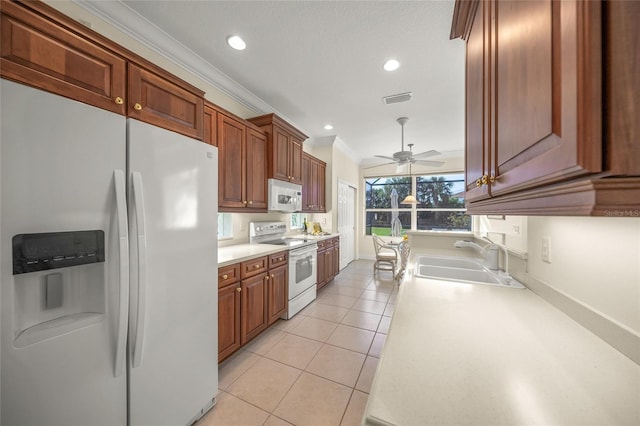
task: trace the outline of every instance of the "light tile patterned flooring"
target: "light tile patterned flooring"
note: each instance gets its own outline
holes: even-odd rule
[[[385,340],[397,292],[389,272],[382,271],[373,279],[372,261],[359,260],[353,262],[338,275],[335,280],[319,291],[317,299],[292,319],[281,320],[220,365],[218,405],[199,422],[198,426],[308,425],[315,426],[360,425],[380,353]]]

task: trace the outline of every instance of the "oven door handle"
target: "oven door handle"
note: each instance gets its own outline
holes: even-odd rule
[[[310,249],[306,249],[298,251],[291,251],[290,254],[290,258],[291,260],[303,258],[307,256],[317,254],[317,247]]]

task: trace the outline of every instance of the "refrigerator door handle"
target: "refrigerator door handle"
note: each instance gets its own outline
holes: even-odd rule
[[[146,298],[146,283],[147,247],[146,234],[145,211],[142,177],[140,172],[132,172],[133,186],[133,198],[135,206],[135,215],[137,227],[138,269],[138,293],[137,298],[138,302],[136,320],[136,333],[134,341],[132,367],[137,367],[141,364],[143,351],[145,322]]]
[[[114,372],[114,378],[123,374],[124,370],[126,351],[127,323],[128,316],[127,313],[129,302],[129,247],[128,230],[125,175],[122,170],[114,170],[114,182],[116,205],[118,233],[119,247],[119,307]]]

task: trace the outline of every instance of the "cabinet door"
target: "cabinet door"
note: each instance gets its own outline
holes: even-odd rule
[[[326,263],[327,259],[326,254],[328,250],[324,249],[318,251],[317,256],[317,289],[323,288],[322,287],[327,284]]]
[[[306,212],[310,211],[311,207],[311,180],[310,169],[311,157],[307,154],[303,152],[301,163],[302,171],[302,211]]]
[[[298,140],[293,137],[290,137],[290,150],[289,154],[290,158],[290,166],[289,170],[290,176],[290,181],[297,184],[302,184],[302,142]]]
[[[325,255],[326,259],[325,264],[325,271],[326,281],[329,282],[334,278],[334,264],[333,266],[334,261],[333,254],[334,254],[332,245],[331,244],[327,250],[326,249]]]
[[[237,208],[245,206],[246,196],[245,192],[246,182],[246,175],[245,166],[246,162],[245,141],[246,125],[222,114],[218,114],[218,145],[219,163],[218,167],[219,181],[219,207]]]
[[[246,149],[247,147],[247,163],[245,167],[246,173],[246,193],[247,207],[254,209],[267,209],[267,135],[248,127]]]
[[[269,275],[265,273],[241,281],[241,318],[241,344],[244,344],[256,336],[267,327],[268,317],[267,319],[268,281]]]
[[[129,62],[128,67],[128,103],[127,116],[200,140],[203,140],[204,102],[203,98],[187,90],[174,82],[169,75],[160,75],[142,68]]]
[[[318,191],[319,171],[318,167],[319,163],[314,159],[312,159],[310,163],[310,210],[315,212],[319,210]]]
[[[218,146],[217,139],[217,111],[209,106],[205,105],[204,110],[204,129],[203,140],[204,142],[214,146]]]
[[[272,170],[271,177],[282,180],[288,181],[290,180],[289,165],[289,134],[277,126],[273,126],[272,145]]]
[[[489,7],[487,3],[481,2],[478,6],[467,41],[466,58],[466,136],[465,175],[466,191],[465,198],[467,202],[489,197],[488,185],[476,185],[483,177],[489,174],[489,125],[490,111],[489,102],[490,98],[489,71],[489,33],[488,29],[490,24],[487,20]]]
[[[240,331],[241,318],[240,314],[241,304],[240,282],[227,286],[218,290],[218,361],[220,362],[236,351],[241,346]]]
[[[319,162],[318,165],[318,172],[317,170],[318,175],[317,186],[316,185],[317,191],[317,202],[319,206],[318,211],[322,212],[326,212],[326,193],[325,189],[326,183],[326,166],[324,162]]]
[[[288,303],[288,270],[286,265],[277,268],[270,271],[268,288],[269,286],[268,303],[268,325],[271,325],[279,319],[282,313],[286,311]]]
[[[340,270],[340,257],[339,240],[335,242],[333,249],[332,268],[333,266],[332,276],[334,277],[338,275]]]
[[[49,21],[13,2],[3,1],[2,6],[0,27],[2,32],[0,70],[2,77],[16,81],[53,93],[120,114],[125,115],[125,99],[126,69],[125,60],[119,57],[92,41]],[[69,27],[82,27],[78,23],[68,22]],[[24,5],[29,8],[34,5]]]
[[[491,196],[520,189],[528,188],[602,170],[602,146],[601,41],[600,2],[535,0],[531,1],[497,1],[492,3],[493,43],[492,54],[493,96],[491,103],[494,109],[495,123],[492,127],[492,173],[497,180],[491,184]]]

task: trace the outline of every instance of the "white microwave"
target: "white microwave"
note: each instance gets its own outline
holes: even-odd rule
[[[302,186],[298,184],[282,181],[275,179],[268,179],[268,211],[293,212],[300,212],[302,209]]]

